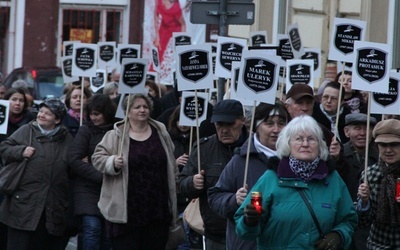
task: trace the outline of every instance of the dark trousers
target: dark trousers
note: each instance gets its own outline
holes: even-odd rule
[[[65,246],[62,241],[62,237],[49,234],[45,226],[45,220],[41,219],[35,231],[30,231],[15,229],[8,226],[8,236],[7,249],[10,250],[17,250],[15,249],[22,250],[64,250]]]
[[[129,250],[133,249],[138,250],[164,250],[168,239],[169,229],[169,224],[154,223],[149,225],[137,228],[131,231],[125,235],[111,238],[112,246],[112,250]]]

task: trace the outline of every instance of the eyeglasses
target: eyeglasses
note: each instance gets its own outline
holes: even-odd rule
[[[308,145],[315,145],[317,143],[317,139],[313,137],[309,137],[305,138],[301,136],[297,136],[291,140],[297,145],[301,145],[305,142],[307,142]]]

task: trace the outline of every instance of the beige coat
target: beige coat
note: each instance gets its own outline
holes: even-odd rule
[[[128,133],[130,125],[127,121],[126,133],[123,142],[123,147],[122,152],[124,164],[122,171],[116,172],[114,166],[114,159],[120,148],[120,143],[123,132],[124,125],[124,121],[120,121],[114,125],[114,129],[107,132],[100,143],[98,144],[92,157],[93,166],[98,170],[103,173],[103,182],[101,190],[100,199],[98,205],[102,214],[108,221],[116,223],[127,223],[127,213],[128,175],[128,162],[129,138]],[[167,156],[168,162],[168,168],[169,204],[170,211],[173,217],[172,226],[174,226],[177,220],[177,214],[176,188],[178,169],[173,152],[174,152],[174,146],[166,129],[163,124],[152,119],[149,119],[149,124],[153,126],[157,129],[160,139]]]

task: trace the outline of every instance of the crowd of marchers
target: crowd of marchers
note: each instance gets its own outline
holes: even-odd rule
[[[33,102],[24,82],[18,81],[8,89],[0,85],[0,98],[9,101],[7,132],[0,136],[0,154],[2,167],[12,162],[27,160],[23,176],[13,194],[1,195],[0,218],[0,249],[65,249],[72,236],[76,237],[78,249],[168,249],[170,230],[182,217],[185,209],[192,199],[198,198],[201,218],[204,224],[204,235],[200,234],[185,224],[187,239],[176,249],[205,249],[209,250],[254,249],[400,249],[400,120],[395,116],[371,115],[368,111],[368,95],[351,88],[351,71],[342,71],[333,80],[327,81],[316,92],[307,84],[295,84],[274,104],[260,103],[253,109],[232,98],[208,104],[207,118],[197,127],[180,126],[181,94],[174,86],[166,86],[146,80],[147,94],[130,94],[122,100],[118,92],[118,75],[113,71],[107,84],[95,93],[91,91],[89,82],[80,81],[66,85],[62,98],[48,98],[39,104]],[[116,118],[117,109],[122,109],[122,118]]]

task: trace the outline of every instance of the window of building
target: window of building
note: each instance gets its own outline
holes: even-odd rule
[[[0,1],[0,82],[4,81],[3,76],[5,71],[6,73],[6,69],[5,60],[7,48],[6,47],[6,36],[8,29],[9,25],[10,9],[10,2],[9,0],[7,1]]]

